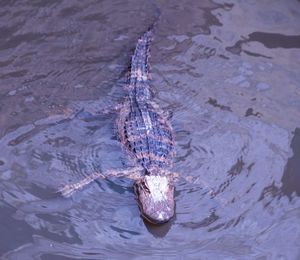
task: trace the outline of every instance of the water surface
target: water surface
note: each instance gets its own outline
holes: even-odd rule
[[[0,255],[5,259],[214,259],[299,259],[300,218],[300,140],[300,73],[300,1],[207,1],[67,1],[52,1],[1,1],[0,8],[0,189]],[[114,169],[125,169],[133,166],[120,146],[115,133],[116,114],[112,108],[121,103],[126,93],[123,89],[125,75],[136,41],[160,15],[151,51],[152,86],[157,104],[170,114],[176,138],[176,154],[173,170],[184,177],[189,176],[191,181],[181,178],[176,184],[176,216],[170,223],[157,227],[146,224],[140,217],[132,188],[133,181],[127,178],[99,179],[68,198],[64,198],[57,192],[63,185],[79,181],[95,171],[105,172]]]

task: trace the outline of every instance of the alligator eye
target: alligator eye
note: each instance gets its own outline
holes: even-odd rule
[[[142,185],[143,190],[148,191],[146,192],[150,193],[150,191],[146,183],[145,183],[143,180]]]
[[[134,187],[134,191],[137,197],[139,197],[140,194],[139,189],[137,184],[135,184]]]

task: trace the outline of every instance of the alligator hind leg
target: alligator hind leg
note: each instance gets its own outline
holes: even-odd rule
[[[124,170],[113,170],[109,171],[104,174],[100,172],[96,172],[76,183],[73,183],[65,185],[64,187],[57,191],[61,194],[65,197],[69,197],[76,191],[81,189],[97,179],[106,179],[110,177],[126,177],[135,180],[137,180],[141,175],[142,168],[140,167],[135,167],[130,169]]]

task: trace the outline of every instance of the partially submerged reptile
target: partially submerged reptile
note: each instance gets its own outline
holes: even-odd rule
[[[149,67],[149,50],[153,35],[153,25],[138,41],[132,58],[130,72],[126,86],[129,93],[119,111],[119,116],[117,122],[118,135],[121,143],[126,151],[130,153],[140,167],[138,171],[143,172],[136,180],[134,184],[134,189],[137,199],[142,217],[154,224],[164,223],[170,220],[174,215],[175,208],[173,179],[171,174],[168,170],[171,166],[174,153],[174,139],[171,126],[167,118],[151,98]],[[63,194],[67,195],[97,178],[105,176],[100,173],[96,173],[79,183],[68,185],[62,190]]]
[[[117,125],[121,142],[126,149],[131,152],[138,162],[144,169],[144,176],[135,182],[134,187],[142,216],[151,222],[158,223],[162,223],[168,221],[174,214],[174,189],[172,181],[166,170],[171,164],[174,152],[173,145],[173,136],[171,126],[166,117],[159,109],[157,105],[151,100],[151,95],[149,83],[149,65],[148,61],[149,55],[149,48],[152,37],[152,29],[149,29],[138,41],[131,62],[131,67],[129,80],[127,86],[129,93],[124,105],[120,111],[119,118]]]

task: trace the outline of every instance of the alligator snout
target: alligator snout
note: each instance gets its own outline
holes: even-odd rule
[[[174,215],[175,210],[174,193],[174,187],[172,181],[169,177],[165,176],[157,175],[146,175],[141,179],[135,182],[134,186],[134,190],[137,197],[138,202],[142,217],[148,221],[154,224],[161,224],[169,221]]]

